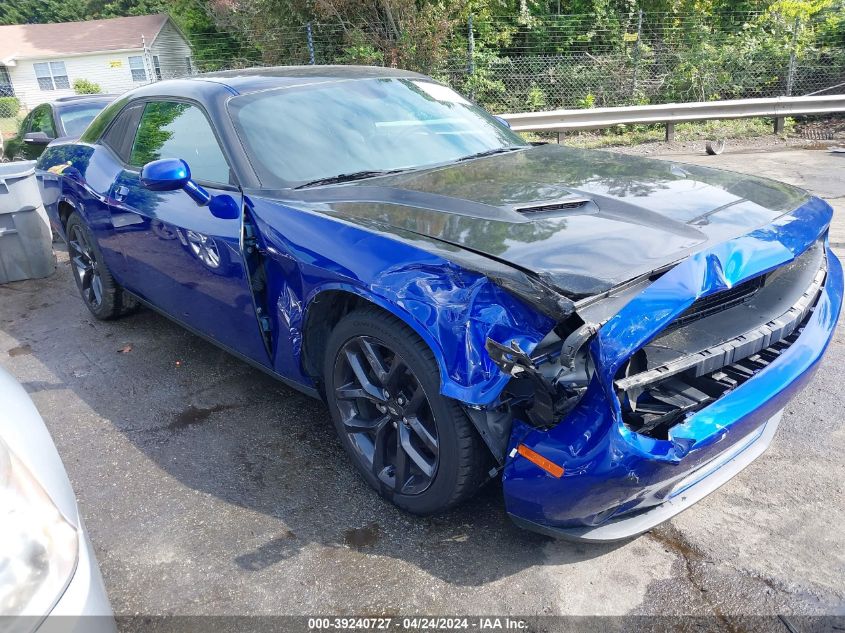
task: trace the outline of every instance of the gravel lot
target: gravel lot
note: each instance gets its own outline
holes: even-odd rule
[[[845,367],[845,329],[839,331],[814,381],[788,408],[771,450],[719,491],[651,534],[614,546],[577,545],[553,540],[514,528],[506,518],[498,485],[488,486],[476,499],[448,515],[424,520],[406,515],[379,499],[357,476],[338,443],[323,405],[298,394],[148,310],[112,324],[94,321],[79,299],[63,252],[57,273],[49,279],[0,285],[0,362],[26,386],[50,428],[78,496],[115,611],[118,615],[153,614],[584,614],[695,614],[719,617],[726,628],[738,628],[739,616],[770,614],[845,614],[845,448],[843,371]],[[838,213],[831,242],[845,255],[845,156],[821,151],[795,150],[760,153],[731,153],[716,157],[682,154],[661,157],[746,171],[800,184],[831,200]]]

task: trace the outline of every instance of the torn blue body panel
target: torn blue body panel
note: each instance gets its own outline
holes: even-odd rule
[[[391,312],[411,326],[431,347],[440,368],[441,393],[469,405],[487,405],[496,399],[509,379],[493,363],[484,350],[484,343],[488,337],[501,342],[516,341],[523,349],[532,350],[554,326],[555,322],[504,290],[485,276],[468,271],[450,261],[419,247],[353,224],[338,225],[337,220],[275,202],[258,199],[251,206],[269,257],[269,296],[277,298],[272,315],[278,340],[275,352],[275,371],[289,379],[304,382],[309,381],[302,358],[302,331],[314,301],[324,292],[341,291],[356,295]]]
[[[582,401],[565,419],[548,431],[538,430],[521,421],[514,422],[510,448],[522,443],[564,468],[565,474],[558,480],[519,456],[510,458],[504,472],[504,489],[508,512],[522,522],[566,533],[583,531],[584,526],[598,526],[658,506],[668,500],[676,484],[766,424],[809,379],[831,338],[841,308],[843,281],[841,264],[827,247],[827,275],[816,306],[796,341],[772,363],[743,384],[670,429],[668,439],[657,439],[633,432],[623,423],[620,403],[612,382],[621,366],[698,298],[725,289],[793,260],[826,233],[831,217],[831,207],[817,198],[765,228],[698,253],[674,267],[628,303],[602,327],[589,349],[597,369]]]

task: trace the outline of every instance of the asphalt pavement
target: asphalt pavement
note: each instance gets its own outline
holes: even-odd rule
[[[512,527],[504,512],[501,491],[495,482],[458,510],[435,518],[410,517],[380,499],[361,480],[341,449],[323,404],[301,395],[148,310],[114,322],[96,322],[79,300],[64,252],[59,254],[59,268],[52,278],[0,285],[0,362],[26,386],[51,431],[77,494],[114,609],[120,615],[177,614],[476,614],[549,615],[695,614],[716,617],[729,629],[747,615],[845,614],[845,427],[845,330],[840,328],[812,384],[788,406],[774,445],[734,480],[671,522],[634,540],[614,545],[582,545],[554,540]],[[679,155],[661,157],[766,175],[809,188],[834,203],[837,214],[831,240],[845,256],[845,156],[816,150],[792,150],[757,154]]]

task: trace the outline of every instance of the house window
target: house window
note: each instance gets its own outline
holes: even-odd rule
[[[41,90],[46,90],[69,89],[70,85],[64,62],[40,62],[33,64],[38,83]]]
[[[14,90],[11,81],[7,68],[4,66],[0,66],[0,97],[7,96],[15,96]]]
[[[160,62],[159,58],[156,54],[152,57],[153,61],[154,72],[156,80],[161,80],[162,76]]]
[[[147,77],[143,57],[141,56],[129,56],[129,63],[133,81],[138,82],[142,82],[147,81]]]

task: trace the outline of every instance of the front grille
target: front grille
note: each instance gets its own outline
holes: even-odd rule
[[[646,346],[635,354],[614,381],[622,409],[623,421],[633,432],[665,440],[671,428],[692,413],[711,403],[751,378],[774,361],[795,342],[810,316],[823,289],[828,267],[820,248],[811,248],[788,265],[724,291],[695,302],[682,316],[700,318],[742,303],[759,292],[758,298],[754,303],[685,330],[657,339],[653,346]],[[761,312],[755,326],[739,331],[748,315]],[[662,350],[672,349],[675,344],[680,355],[659,356]],[[776,306],[778,311],[771,317],[766,316]],[[794,294],[798,288],[803,288],[799,297]]]
[[[729,289],[699,298],[685,311],[680,315],[667,327],[667,331],[681,327],[698,320],[728,309],[750,300],[765,284],[765,275],[761,275],[736,285]]]
[[[804,328],[799,328],[786,337],[750,356],[700,376],[690,372],[671,377],[646,390],[645,397],[640,398],[636,410],[632,409],[629,402],[623,406],[623,420],[626,425],[639,434],[661,439],[667,439],[669,430],[688,414],[710,404],[748,380],[775,360],[797,340]]]

